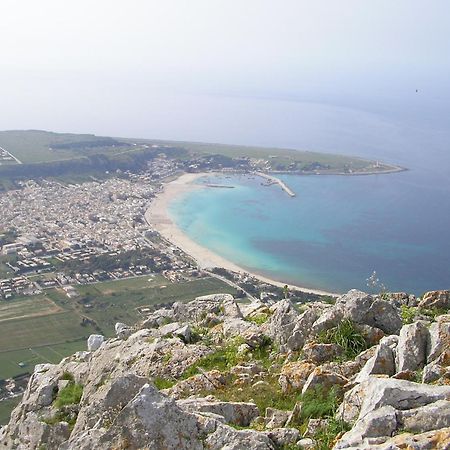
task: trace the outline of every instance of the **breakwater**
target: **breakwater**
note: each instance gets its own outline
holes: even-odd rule
[[[281,180],[278,178],[268,174],[261,172],[254,172],[254,174],[263,178],[267,180],[272,184],[278,184],[281,188],[282,190],[286,192],[289,196],[294,197],[296,196],[296,194],[293,190],[289,188],[289,186]]]

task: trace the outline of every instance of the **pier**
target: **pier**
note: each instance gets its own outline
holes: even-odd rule
[[[289,188],[283,181],[278,178],[268,174],[261,172],[254,172],[254,174],[263,178],[267,180],[272,184],[278,184],[281,188],[282,190],[286,192],[289,196],[294,197],[296,196],[296,193]]]

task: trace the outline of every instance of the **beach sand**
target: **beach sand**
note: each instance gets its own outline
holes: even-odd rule
[[[264,282],[278,286],[283,287],[286,283],[270,279],[257,273],[250,272],[193,241],[181,230],[177,226],[170,217],[168,209],[169,204],[178,196],[193,189],[204,189],[208,187],[193,183],[199,178],[208,175],[215,175],[212,173],[185,173],[176,179],[164,185],[162,192],[158,194],[144,215],[147,222],[151,227],[174,245],[178,247],[191,256],[197,263],[200,268],[205,269],[210,269],[216,267],[221,267],[242,274],[248,274]],[[339,294],[289,284],[289,289],[320,295],[336,296]]]

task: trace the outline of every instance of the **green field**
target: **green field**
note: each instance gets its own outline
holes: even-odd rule
[[[21,131],[0,131],[0,146],[15,156],[23,163],[32,163],[56,161],[78,158],[89,153],[116,153],[121,151],[130,150],[125,146],[107,146],[89,147],[96,141],[101,142],[104,138],[88,134],[53,133],[44,131],[34,130]],[[70,145],[76,143],[80,146],[71,148]],[[68,148],[57,148],[62,145],[68,146]],[[83,142],[87,146],[83,148]]]
[[[73,299],[68,298],[61,289],[50,289],[41,295],[17,298],[11,301],[0,301],[0,379],[11,377],[31,370],[35,363],[48,361],[55,362],[77,350],[86,349],[86,339],[90,334],[100,332],[108,336],[113,336],[115,323],[120,321],[132,325],[142,318],[136,308],[143,306],[167,303],[177,301],[188,301],[198,296],[218,292],[236,293],[234,289],[221,281],[214,278],[200,279],[174,284],[159,275],[78,286],[80,297]],[[28,361],[26,367],[20,367],[18,363]],[[92,322],[86,324],[83,318],[89,318]]]
[[[14,408],[20,402],[21,398],[21,396],[6,400],[0,402],[0,425],[4,425],[8,423],[11,412]]]

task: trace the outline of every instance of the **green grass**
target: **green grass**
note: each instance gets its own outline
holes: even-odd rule
[[[344,351],[344,354],[347,359],[352,359],[368,348],[367,342],[361,332],[357,330],[353,322],[348,319],[342,320],[338,326],[320,333],[317,340],[321,343],[334,344],[341,346]]]
[[[6,301],[0,303],[0,321],[1,327],[7,321],[15,319],[22,319],[28,317],[53,314],[61,311],[61,309],[46,297],[45,294],[40,295],[19,297]]]
[[[176,380],[164,378],[162,377],[156,377],[153,379],[153,383],[156,388],[160,390],[165,389],[171,388],[176,382]]]
[[[79,384],[73,382],[69,382],[69,384],[59,391],[56,398],[54,402],[54,406],[59,409],[65,406],[69,405],[78,404],[81,400],[82,395],[83,391],[83,386]]]
[[[0,425],[4,425],[8,423],[9,421],[12,410],[18,405],[21,399],[21,395],[10,399],[4,400],[0,402]]]
[[[50,148],[59,144],[90,142],[103,139],[93,135],[83,134],[56,133],[34,130],[27,131],[0,131],[0,147],[4,148],[19,159],[22,163],[36,163],[71,159],[82,156],[87,152],[82,147],[70,149],[56,148]],[[127,147],[97,147],[89,150],[92,153],[98,153],[103,152],[114,153],[130,149]]]

